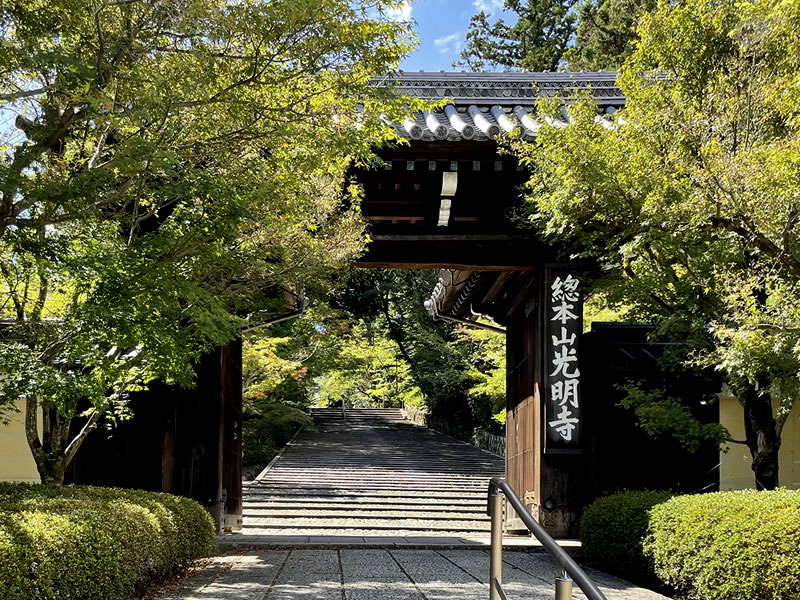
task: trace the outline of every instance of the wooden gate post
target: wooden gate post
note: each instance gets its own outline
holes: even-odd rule
[[[242,523],[242,341],[240,339],[223,346],[221,353],[221,392],[223,408],[223,417],[222,486],[224,494],[224,503],[222,509],[222,529],[226,532],[241,529]]]
[[[582,320],[582,302],[578,271],[569,265],[549,265],[540,270],[531,297],[511,317],[507,330],[507,422],[506,479],[534,516],[554,537],[577,537],[579,519],[586,495],[584,442],[581,406],[583,400],[580,387],[580,343]],[[520,520],[511,512],[507,517],[506,528],[513,531],[525,529]]]

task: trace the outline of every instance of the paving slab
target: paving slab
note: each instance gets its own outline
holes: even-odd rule
[[[415,548],[436,547],[441,549],[450,547],[455,549],[467,547],[474,548],[487,548],[491,545],[488,537],[430,536],[366,535],[362,536],[342,535],[311,536],[305,535],[275,535],[233,533],[217,536],[217,545],[223,548],[301,548],[306,547],[335,549],[349,546],[369,548],[411,547]],[[502,539],[504,548],[509,549],[542,550],[542,545],[535,538],[519,536],[507,536]],[[580,547],[579,540],[557,540],[560,546],[567,549],[575,549]]]
[[[208,567],[186,580],[176,589],[164,592],[159,600],[487,600],[489,553],[483,550],[393,549],[350,549],[294,549],[282,551],[256,550],[216,558]],[[546,554],[506,551],[504,555],[503,586],[510,600],[553,600],[554,578],[561,571]],[[588,570],[609,600],[669,600],[663,596],[620,579],[594,570]],[[573,600],[585,600],[585,596],[576,587]]]

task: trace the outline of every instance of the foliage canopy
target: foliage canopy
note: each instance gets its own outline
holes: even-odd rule
[[[192,363],[208,348],[232,340],[251,313],[271,308],[279,285],[325,285],[326,275],[350,261],[364,245],[363,224],[357,211],[358,195],[343,179],[351,161],[372,161],[371,149],[388,138],[381,116],[398,117],[402,102],[366,85],[372,74],[391,71],[411,45],[409,26],[384,16],[396,1],[300,0],[213,2],[206,0],[144,0],[82,3],[71,0],[10,1],[0,6],[0,101],[5,114],[16,113],[16,129],[3,128],[0,149],[0,311],[3,316],[0,405],[26,399],[28,440],[44,481],[57,481],[85,435],[104,414],[124,414],[125,397],[155,378],[186,385],[193,379]],[[87,425],[75,439],[68,438],[69,422],[88,399]],[[39,404],[46,410],[41,441],[37,434],[35,416]]]
[[[534,174],[530,184],[530,219],[549,237],[566,241],[583,256],[599,263],[604,274],[598,285],[612,304],[625,304],[631,317],[659,325],[659,335],[688,342],[676,350],[686,362],[718,372],[743,405],[747,435],[757,486],[772,488],[778,484],[777,457],[782,427],[800,391],[800,183],[800,2],[740,2],[719,0],[663,4],[641,19],[639,46],[618,77],[627,103],[613,123],[598,123],[596,106],[586,97],[569,108],[573,121],[567,128],[543,128],[535,144],[514,143],[515,149]],[[557,110],[556,104],[544,102],[541,111]]]

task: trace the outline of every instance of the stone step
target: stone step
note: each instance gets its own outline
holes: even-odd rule
[[[432,466],[421,467],[416,472],[411,470],[405,471],[398,468],[396,476],[389,470],[384,468],[376,470],[371,470],[362,466],[350,465],[346,466],[334,465],[322,465],[310,467],[308,472],[298,472],[291,467],[282,464],[280,468],[273,468],[267,473],[271,476],[277,475],[297,478],[322,476],[329,477],[358,477],[369,476],[389,478],[394,477],[398,480],[431,480],[444,479],[449,481],[460,480],[471,482],[488,482],[489,473],[477,472],[479,473],[462,472],[454,473],[443,470],[433,470]]]
[[[244,503],[251,501],[261,503],[265,502],[290,504],[305,503],[316,503],[327,506],[339,504],[349,506],[356,504],[360,505],[365,503],[377,506],[406,506],[410,508],[434,505],[453,505],[474,507],[485,511],[487,502],[485,498],[481,496],[455,497],[446,498],[439,496],[432,497],[424,496],[396,497],[392,495],[386,496],[359,496],[350,495],[346,496],[320,495],[301,495],[295,496],[248,493],[245,498]],[[309,500],[305,498],[313,498],[316,500]]]
[[[439,478],[448,479],[461,479],[470,481],[481,480],[486,476],[490,475],[492,471],[475,474],[462,471],[452,472],[441,470],[431,470],[436,465],[424,465],[418,464],[417,468],[411,469],[404,469],[399,465],[391,469],[385,468],[376,468],[372,465],[357,465],[323,464],[316,465],[304,464],[302,472],[298,472],[295,465],[287,464],[282,464],[278,467],[273,466],[268,473],[299,477],[324,475],[353,476],[359,476],[394,477],[400,479],[435,479]]]
[[[327,476],[321,474],[316,476],[292,475],[285,475],[281,473],[268,473],[260,481],[271,484],[296,483],[308,484],[325,483],[357,483],[366,481],[372,484],[403,486],[403,485],[414,486],[424,485],[437,486],[451,486],[486,487],[489,479],[477,478],[450,478],[446,477],[430,478],[419,477],[411,478],[393,478],[389,476],[373,476],[365,474],[339,475],[332,473]]]
[[[362,487],[335,485],[310,485],[306,486],[267,486],[261,490],[266,494],[280,496],[315,495],[313,494],[328,495],[332,493],[345,497],[354,496],[391,498],[395,497],[420,496],[427,496],[439,498],[455,498],[478,499],[486,496],[486,490],[480,488],[476,489],[458,488],[400,488],[376,486],[372,487]]]
[[[410,474],[414,473],[419,474],[429,473],[434,474],[449,474],[468,475],[475,471],[490,474],[496,472],[496,468],[490,463],[477,461],[473,463],[466,462],[457,467],[452,464],[458,459],[434,461],[424,461],[406,457],[401,460],[389,457],[375,457],[372,461],[324,458],[306,459],[298,457],[292,457],[292,459],[280,462],[280,469],[287,469],[299,468],[320,469],[338,468],[343,469],[369,469],[377,472],[384,471],[393,471]]]
[[[460,446],[447,452],[452,453],[452,457],[444,456],[444,449],[439,449],[439,456],[431,455],[432,449],[425,450],[424,454],[417,451],[395,452],[390,453],[377,451],[371,456],[367,457],[348,455],[333,455],[305,454],[305,452],[294,452],[286,459],[286,463],[301,462],[311,467],[315,462],[320,464],[341,463],[353,463],[367,465],[372,465],[376,463],[387,462],[386,466],[392,466],[386,461],[397,461],[397,470],[402,470],[403,466],[407,464],[414,470],[418,470],[420,466],[431,464],[446,464],[456,472],[461,472],[461,468],[473,465],[484,465],[491,469],[493,464],[501,461],[500,459],[494,460],[492,456],[483,455],[468,457],[463,456],[463,447]],[[454,460],[459,460],[461,464],[454,464]]]
[[[404,473],[393,474],[389,472],[372,472],[364,470],[316,469],[307,473],[296,473],[283,468],[269,470],[264,478],[284,480],[293,480],[346,479],[368,478],[372,480],[379,480],[416,483],[420,481],[431,482],[446,482],[450,483],[459,482],[474,484],[488,484],[488,479],[480,476],[459,475],[443,473],[427,476],[418,474]]]
[[[339,408],[312,408],[310,412],[312,416],[332,416],[346,414],[347,416],[356,415],[377,419],[388,416],[398,416],[403,419],[404,416],[401,409],[366,409],[348,408],[343,411],[340,406]]]
[[[449,506],[486,512],[486,500],[482,498],[462,499],[448,499],[423,497],[403,499],[396,499],[389,497],[381,497],[353,496],[343,498],[331,495],[325,496],[278,496],[247,494],[243,504],[280,506],[315,505],[322,507],[343,506],[358,508],[371,506],[376,507],[402,507],[411,510],[429,510],[431,506]]]
[[[378,483],[371,485],[362,482],[358,485],[354,484],[345,484],[334,482],[327,484],[323,482],[305,485],[276,482],[272,482],[264,485],[270,489],[279,490],[306,489],[311,490],[328,488],[333,489],[358,491],[363,493],[368,494],[372,491],[395,491],[420,492],[470,492],[479,493],[485,490],[484,486],[464,486],[426,485],[422,484],[416,485],[392,485],[385,483]]]
[[[484,483],[473,485],[463,484],[433,483],[426,485],[410,483],[406,484],[400,483],[395,484],[385,481],[362,478],[350,480],[301,480],[291,481],[275,479],[264,479],[260,480],[258,487],[262,489],[269,488],[282,490],[288,488],[325,488],[329,487],[358,490],[405,490],[409,491],[424,490],[436,491],[443,490],[449,490],[466,491],[470,493],[485,493],[487,488]]]
[[[465,542],[472,540],[479,540],[487,544],[489,540],[489,532],[459,532],[435,531],[421,532],[417,530],[406,530],[396,529],[392,530],[354,529],[346,529],[340,530],[305,528],[301,530],[290,528],[261,528],[245,526],[241,532],[242,539],[246,540],[260,535],[267,536],[271,539],[298,540],[308,536],[325,536],[329,543],[337,543],[347,545],[347,540],[357,537],[361,537],[385,544],[400,543],[408,544],[415,540],[418,545],[423,545],[429,542],[435,543],[436,539],[452,538],[454,542],[458,540]],[[231,538],[236,539],[237,535]]]
[[[436,505],[420,506],[405,506],[396,504],[383,506],[375,506],[374,504],[360,503],[356,506],[336,504],[286,504],[251,502],[244,502],[242,507],[246,515],[267,512],[284,515],[310,513],[328,516],[332,514],[342,514],[346,516],[352,516],[354,510],[358,510],[358,514],[375,513],[376,517],[384,514],[392,516],[399,514],[419,516],[426,519],[425,515],[474,515],[478,518],[486,518],[486,510],[476,506],[440,506]]]
[[[245,498],[307,498],[311,497],[318,498],[349,498],[392,499],[396,500],[413,499],[435,499],[443,501],[452,501],[465,500],[470,501],[481,500],[485,502],[486,494],[439,494],[433,495],[428,492],[403,492],[385,493],[381,491],[371,493],[367,495],[351,490],[335,490],[331,489],[319,490],[300,490],[294,492],[270,490],[260,494],[247,489]]]
[[[416,472],[397,469],[398,480],[423,480],[433,479],[462,480],[470,482],[482,482],[487,484],[492,475],[492,471],[479,470],[469,471],[465,470],[456,474],[432,465],[420,469]],[[358,465],[327,465],[314,466],[313,470],[309,471],[308,476],[326,474],[330,476],[353,477],[361,477],[390,475],[387,468],[376,471],[369,471]],[[272,467],[266,474],[271,477],[280,476],[302,477],[306,475],[293,470],[300,467],[281,465],[280,469]]]
[[[416,521],[409,519],[383,520],[359,519],[338,519],[334,521],[322,522],[318,520],[298,518],[271,518],[249,517],[242,528],[275,529],[295,529],[302,532],[305,528],[311,529],[344,531],[342,530],[355,529],[385,531],[398,530],[435,532],[489,532],[490,528],[488,522],[484,527],[481,523],[466,521]]]
[[[465,491],[470,494],[475,493],[481,493],[486,494],[487,486],[484,482],[479,485],[463,485],[442,483],[437,485],[433,484],[427,487],[423,482],[419,484],[394,484],[378,481],[372,481],[367,478],[361,478],[350,481],[322,481],[296,482],[264,478],[251,483],[248,487],[257,490],[265,490],[274,489],[282,491],[291,488],[325,489],[329,487],[348,488],[357,491],[372,490],[381,492],[402,491]]]
[[[438,511],[422,511],[412,512],[400,510],[372,510],[359,507],[357,514],[359,519],[384,520],[409,519],[427,521],[487,521],[488,517],[485,513],[466,511],[455,511],[442,509]],[[304,518],[336,521],[353,518],[355,511],[318,509],[314,508],[280,509],[269,506],[245,507],[243,513],[245,517],[294,518]]]
[[[373,407],[367,408],[351,407],[347,407],[344,409],[347,413],[356,412],[377,415],[384,413],[397,413],[402,414],[402,408],[396,407]],[[310,409],[312,414],[318,413],[337,412],[341,413],[343,409],[342,407],[314,407]]]
[[[313,472],[316,473],[327,471],[345,475],[349,473],[355,476],[361,476],[370,475],[370,471],[362,472],[363,467],[359,465],[342,465],[333,464],[329,465],[319,465],[313,467]],[[398,476],[412,476],[424,480],[429,473],[432,477],[441,476],[451,476],[451,472],[439,466],[433,465],[428,465],[419,469],[416,473],[399,470]],[[491,471],[477,469],[471,470],[464,469],[456,476],[466,479],[481,480],[488,484],[489,479],[494,476]],[[277,474],[291,473],[293,469],[303,468],[298,465],[287,466],[282,464],[278,470],[274,467],[268,471],[268,475],[273,476]],[[388,468],[380,469],[385,472]]]

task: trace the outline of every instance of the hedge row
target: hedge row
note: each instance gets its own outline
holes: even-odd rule
[[[649,509],[668,500],[674,495],[670,492],[638,491],[623,493],[597,499],[586,510],[581,520],[580,531],[583,552],[585,557],[598,567],[640,582],[650,582],[654,577],[651,561],[644,556],[642,544],[648,530],[649,522]]]
[[[800,596],[800,490],[757,491],[752,490],[669,497],[664,493],[646,492],[625,493],[597,500],[587,511],[581,525],[581,536],[587,557],[597,564],[624,577],[641,579],[654,574],[659,581],[689,598],[702,600],[797,600]]]
[[[131,598],[153,582],[166,576],[197,558],[210,555],[214,548],[214,525],[207,512],[193,500],[160,493],[104,488],[0,483],[0,589],[5,600],[93,599],[120,600]]]
[[[797,600],[800,596],[800,491],[786,489],[768,492],[751,490],[678,497],[653,508],[650,514],[650,530],[644,545],[645,554],[652,559],[656,574],[663,581],[692,598],[707,600]]]

